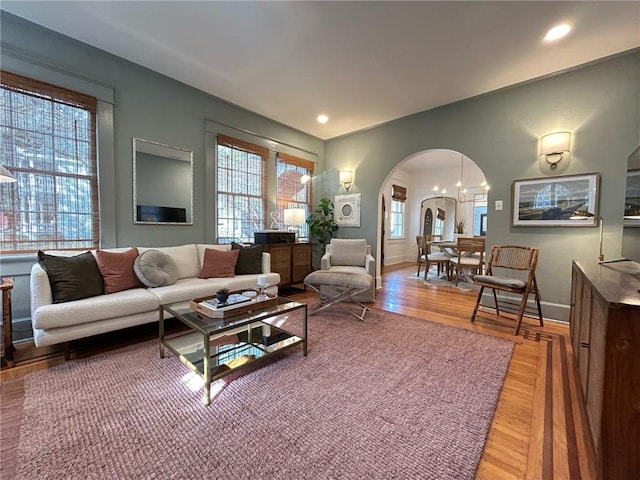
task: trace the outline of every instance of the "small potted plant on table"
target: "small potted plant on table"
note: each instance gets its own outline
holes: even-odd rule
[[[216,292],[216,299],[217,299],[219,303],[226,303],[229,297],[230,292],[228,288],[223,287],[223,288],[218,289]]]

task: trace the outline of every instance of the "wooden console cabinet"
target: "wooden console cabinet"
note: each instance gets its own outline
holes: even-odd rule
[[[312,243],[295,243],[293,244],[279,243],[277,244],[264,244],[264,251],[271,254],[271,271],[279,273],[282,281],[277,285],[281,288],[289,287],[289,286],[302,283],[304,279],[312,270]]]
[[[594,262],[573,262],[572,275],[570,330],[573,350],[579,374],[585,409],[596,454],[598,480],[628,480],[640,478],[640,264],[630,261],[601,264]]]

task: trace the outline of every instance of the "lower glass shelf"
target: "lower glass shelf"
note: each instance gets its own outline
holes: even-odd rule
[[[228,374],[235,369],[245,366],[254,361],[302,342],[302,338],[269,325],[260,323],[254,324],[248,329],[218,337],[210,340],[210,353],[209,357],[210,379],[214,380]],[[204,339],[202,335],[194,332],[163,339],[165,344],[179,357],[182,362],[204,378]]]

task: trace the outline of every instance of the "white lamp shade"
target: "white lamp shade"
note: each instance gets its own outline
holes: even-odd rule
[[[348,183],[348,184],[352,183],[352,171],[340,171],[339,176],[339,180],[340,184],[343,184]]]
[[[571,132],[557,132],[543,136],[540,140],[540,155],[546,155],[557,154],[570,151]]]
[[[0,182],[16,182],[17,180],[14,175],[9,172],[6,168],[0,165]]]
[[[289,208],[283,210],[284,216],[284,223],[287,225],[303,225],[305,222],[305,210],[302,208]]]

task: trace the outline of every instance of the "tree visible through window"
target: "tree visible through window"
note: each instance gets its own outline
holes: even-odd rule
[[[17,183],[4,183],[0,185],[0,250],[4,253],[32,252],[41,249],[76,249],[97,248],[99,244],[99,228],[97,167],[95,143],[95,117],[97,102],[95,98],[7,72],[1,74],[0,121],[0,157],[4,165],[17,177]]]
[[[266,165],[269,155],[268,149],[257,145],[235,139],[219,134],[217,138],[217,243],[246,242],[253,242],[255,231],[263,230],[265,223],[266,201]]]

